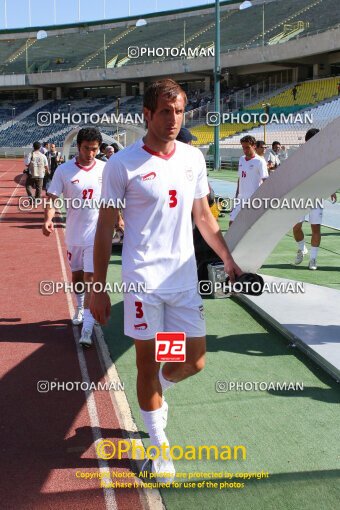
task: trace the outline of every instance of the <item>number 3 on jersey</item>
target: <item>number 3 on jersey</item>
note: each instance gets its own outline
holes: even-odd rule
[[[175,190],[169,190],[170,201],[169,202],[169,207],[172,208],[176,207],[178,201],[177,200],[177,191]]]
[[[136,317],[137,319],[141,319],[143,316],[144,315],[142,307],[142,302],[136,301],[135,301],[136,313]]]
[[[82,192],[82,197],[84,200],[87,199],[92,199],[93,191],[95,190],[91,189],[84,189]]]

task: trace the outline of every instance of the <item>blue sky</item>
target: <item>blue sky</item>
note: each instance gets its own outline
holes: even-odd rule
[[[57,24],[73,23],[78,22],[78,6],[79,0],[0,0],[0,29],[5,29],[5,12],[7,9],[7,28],[13,28],[30,27],[29,4],[31,5],[31,26],[39,26],[43,28],[45,26],[54,25],[54,5],[56,5],[56,14]],[[214,3],[214,0],[171,0],[132,0],[101,0],[80,0],[80,21],[91,21],[104,19],[104,7],[106,14],[106,19],[113,19],[121,17],[128,16],[129,4],[131,15],[140,15],[152,12],[169,10],[170,5],[172,10],[183,7],[191,7],[210,3]]]

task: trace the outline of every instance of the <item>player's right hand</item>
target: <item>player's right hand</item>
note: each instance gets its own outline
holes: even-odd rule
[[[110,317],[111,308],[111,304],[110,299],[108,292],[95,292],[91,291],[90,308],[91,313],[96,321],[103,325],[107,323]]]
[[[52,220],[44,222],[42,229],[45,236],[49,236],[50,234],[54,232],[54,225]]]

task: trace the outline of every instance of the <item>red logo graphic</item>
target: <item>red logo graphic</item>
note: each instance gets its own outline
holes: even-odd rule
[[[147,323],[141,323],[139,324],[135,324],[134,327],[135,330],[146,330],[148,326]]]
[[[75,184],[80,182],[79,179],[74,179],[76,180],[71,181],[71,183]]]
[[[156,362],[186,362],[186,334],[183,332],[157,332],[156,335],[155,349],[156,349],[155,356]]]
[[[140,176],[142,177],[142,181],[151,180],[152,180],[156,178],[156,174],[155,172],[151,172],[147,174]]]

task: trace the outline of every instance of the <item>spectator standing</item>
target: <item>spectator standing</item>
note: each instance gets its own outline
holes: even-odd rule
[[[49,150],[49,143],[47,142],[43,142],[42,147],[41,145],[40,152],[45,155],[46,155],[46,154]]]
[[[95,158],[102,161],[107,162],[108,159],[107,158],[105,154],[105,150],[108,146],[108,144],[104,142],[100,144],[99,151]]]
[[[107,162],[110,158],[115,152],[114,148],[110,145],[108,145],[105,150],[105,156],[107,160]]]
[[[295,85],[294,88],[292,90],[293,100],[296,101],[297,92],[297,88]]]
[[[37,141],[33,143],[33,150],[25,159],[25,163],[28,168],[28,173],[27,177],[26,186],[27,195],[33,200],[33,187],[35,187],[35,199],[41,198],[41,193],[43,185],[43,181],[45,176],[49,171],[48,166],[48,162],[46,157],[41,151],[41,143]]]
[[[288,155],[285,146],[281,146],[281,143],[278,141],[274,141],[272,144],[272,149],[268,151],[268,152],[265,157],[266,160],[268,165],[268,169],[269,173],[273,173],[278,166],[280,165],[283,160],[287,159]]]

